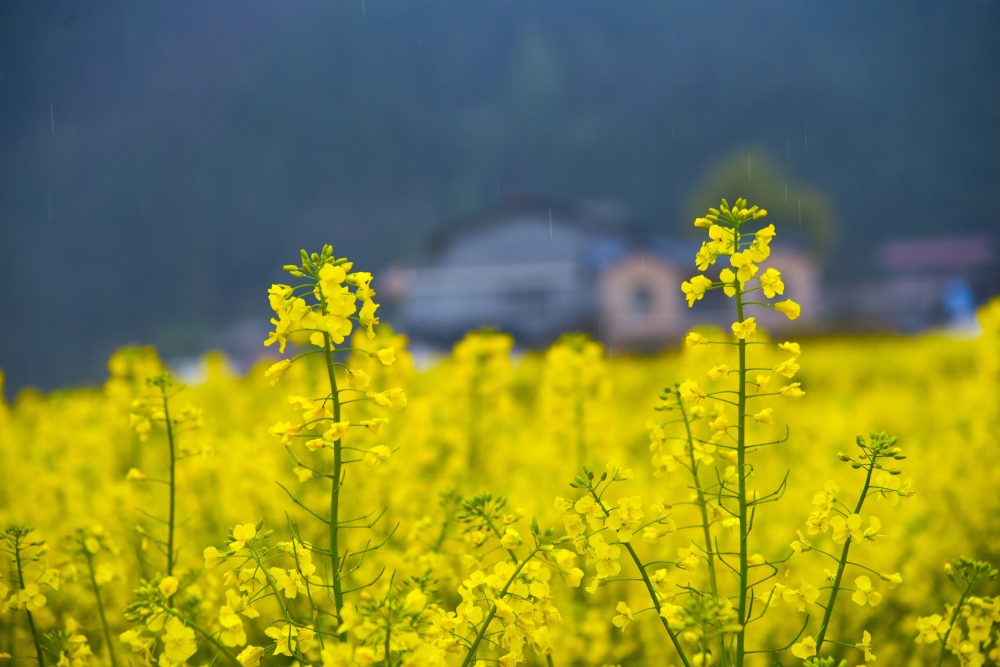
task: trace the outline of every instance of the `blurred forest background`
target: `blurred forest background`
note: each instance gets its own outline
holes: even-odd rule
[[[0,367],[7,373],[7,394],[24,385],[51,387],[102,380],[109,352],[127,342],[154,342],[169,356],[196,353],[238,321],[267,321],[266,289],[300,250],[329,242],[367,271],[416,257],[430,231],[523,193],[570,201],[599,198],[624,204],[636,222],[660,233],[685,234],[695,213],[723,196],[744,196],[789,218],[796,210],[782,201],[786,185],[807,207],[807,223],[826,220],[826,280],[839,285],[878,271],[876,246],[886,239],[996,231],[1000,170],[1000,5],[993,0],[888,2],[777,0],[764,3],[664,0],[354,0],[317,2],[274,0],[170,2],[40,0],[0,4]]]

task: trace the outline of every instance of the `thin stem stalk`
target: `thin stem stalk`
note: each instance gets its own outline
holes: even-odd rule
[[[743,667],[745,648],[748,593],[748,545],[749,527],[748,518],[746,456],[746,403],[747,399],[746,384],[747,371],[746,350],[747,343],[744,338],[738,338],[739,390],[737,406],[737,464],[740,542],[739,553],[739,593],[737,615],[741,628],[736,638],[736,666]],[[744,306],[742,298],[742,285],[736,291],[735,296],[738,322],[744,322]],[[739,248],[739,231],[734,229],[734,246]]]
[[[29,610],[25,607],[25,611],[36,652],[39,667],[44,667],[45,665],[43,652],[41,647],[33,617]],[[15,537],[13,549],[20,588],[22,591],[26,587],[24,582],[22,560],[21,562],[20,535]]]
[[[332,486],[330,500],[329,532],[330,554],[333,582],[334,601],[338,623],[343,620],[341,616],[344,603],[341,576],[341,563],[339,539],[339,502],[343,476],[342,439],[338,438],[333,444],[334,458],[332,476]],[[329,334],[324,331],[325,351],[325,358],[333,408],[333,419],[335,423],[341,421],[341,408],[335,372],[335,364],[333,356],[333,348]]]
[[[97,607],[103,631],[107,651],[112,667],[118,667],[117,657],[114,651],[109,624],[107,622],[105,610],[99,587],[96,580],[95,571],[92,554],[84,548],[84,553],[86,557],[90,579],[94,593]]]
[[[827,632],[844,572],[845,571],[850,548],[853,540],[848,536],[846,540],[838,563],[838,567],[831,592],[816,640],[816,653],[819,654]],[[875,464],[873,457],[868,466],[865,482],[853,514],[859,514],[862,508],[870,486]]]
[[[166,383],[159,383],[163,402],[165,425],[169,448],[169,502],[168,525],[167,554],[166,576],[171,576],[174,564],[175,507],[176,503],[176,482],[175,478],[176,468],[176,454],[174,437],[169,409],[169,401],[167,396]]]

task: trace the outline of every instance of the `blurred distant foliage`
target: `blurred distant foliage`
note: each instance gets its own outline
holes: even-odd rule
[[[777,166],[762,150],[749,149],[735,152],[711,168],[694,190],[687,207],[688,217],[695,218],[718,197],[718,193],[726,193],[734,198],[737,194],[749,192],[753,201],[766,201],[770,219],[783,233],[793,237],[799,236],[814,256],[821,260],[827,259],[832,251],[832,244],[837,238],[835,216],[828,198],[817,189],[798,183],[783,169]],[[695,237],[700,230],[692,228],[686,232]]]
[[[816,4],[781,0],[763,5],[645,2],[628,5],[591,0],[573,3],[376,0],[338,3],[151,3],[60,1],[0,4],[0,282],[0,316],[18,325],[0,329],[0,361],[12,387],[98,380],[110,351],[132,340],[156,340],[168,356],[201,350],[204,334],[267,311],[252,286],[269,279],[270,258],[336,237],[344,252],[371,267],[410,257],[429,230],[523,192],[569,200],[603,196],[624,202],[640,223],[667,233],[687,228],[686,201],[736,146],[757,145],[801,188],[820,188],[836,208],[841,243],[830,252],[855,275],[864,275],[872,257],[864,252],[886,235],[981,231],[1000,172],[997,158],[1000,44],[995,38],[1000,4],[914,1],[904,11],[885,3]],[[797,220],[797,208],[783,211],[783,191],[741,190],[782,220]],[[817,220],[819,205],[803,195],[803,224]],[[168,325],[175,345],[161,337]]]

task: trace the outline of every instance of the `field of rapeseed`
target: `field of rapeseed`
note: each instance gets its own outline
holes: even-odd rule
[[[681,286],[694,309],[707,290],[723,290],[733,303],[733,329],[692,331],[682,349],[653,357],[614,356],[584,335],[567,335],[548,350],[513,359],[511,337],[495,331],[471,332],[433,369],[415,371],[403,337],[378,324],[375,280],[326,248],[287,268],[291,284],[270,287],[274,330],[265,343],[283,356],[237,378],[217,355],[206,357],[207,379],[186,388],[171,379],[152,348],[123,349],[112,357],[104,387],[42,394],[26,391],[0,410],[0,522],[4,550],[0,588],[0,660],[47,665],[323,665],[862,665],[997,665],[1000,606],[992,563],[1000,562],[1000,468],[994,464],[1000,421],[1000,300],[980,310],[981,335],[971,340],[940,336],[770,340],[753,315],[768,307],[795,319],[799,305],[785,298],[780,266],[767,265],[775,228],[762,222],[765,212],[740,200],[695,221],[709,236],[695,260],[700,273]]]

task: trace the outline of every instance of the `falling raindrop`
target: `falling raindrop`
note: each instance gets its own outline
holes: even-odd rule
[[[365,0],[361,0],[361,2],[362,16],[365,17],[366,15],[366,7]]]
[[[807,150],[808,148],[808,138],[807,131],[803,131],[804,145],[804,149]]]

